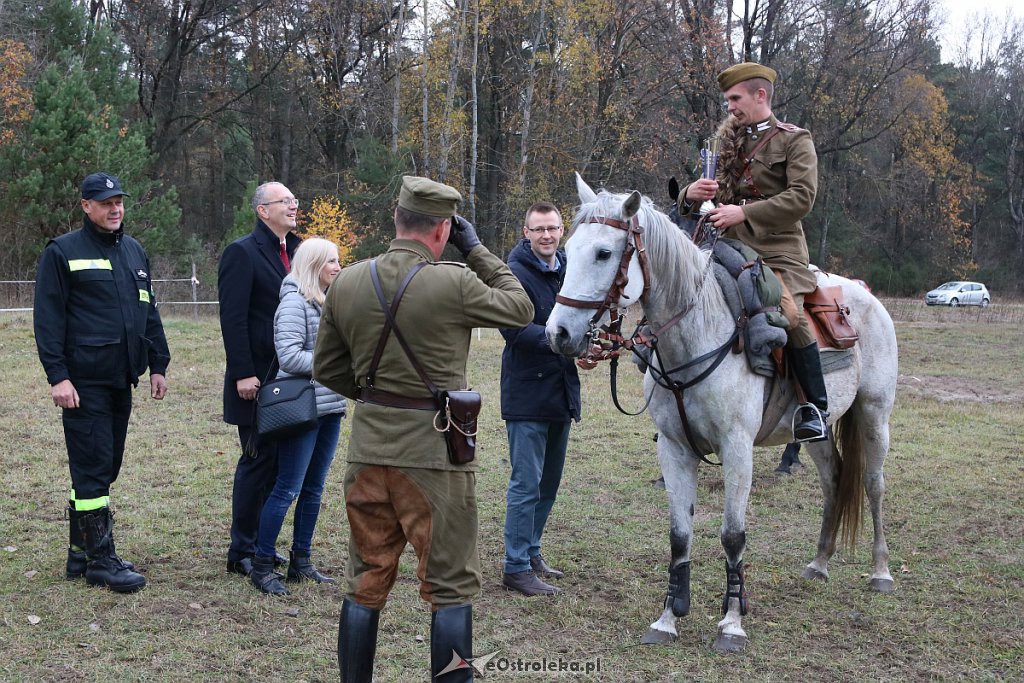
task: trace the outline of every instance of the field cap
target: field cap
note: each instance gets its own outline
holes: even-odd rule
[[[398,201],[399,206],[410,211],[429,216],[449,218],[455,214],[457,202],[462,200],[461,194],[450,186],[421,177],[404,175]]]
[[[120,181],[117,177],[107,173],[101,172],[88,175],[82,182],[81,187],[82,198],[92,200],[101,201],[116,195],[131,196],[122,189]]]
[[[718,74],[717,78],[721,91],[724,92],[741,82],[755,78],[763,78],[774,84],[777,77],[777,72],[771,68],[752,62],[743,62],[730,67]]]

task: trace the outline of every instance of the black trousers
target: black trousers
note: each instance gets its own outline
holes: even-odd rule
[[[255,552],[260,515],[264,504],[276,482],[278,454],[277,442],[259,440],[253,427],[239,425],[238,431],[242,453],[235,470],[232,498],[231,544],[228,553],[228,559],[234,561],[253,556]]]
[[[88,500],[108,496],[110,486],[117,478],[122,464],[129,419],[132,408],[132,387],[116,388],[75,384],[80,400],[80,408],[63,409],[62,418],[68,455],[72,485],[75,500]]]

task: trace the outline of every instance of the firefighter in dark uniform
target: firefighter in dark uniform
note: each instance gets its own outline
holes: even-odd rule
[[[63,409],[63,421],[72,485],[69,503],[70,533],[66,572],[69,579],[84,575],[88,585],[105,586],[116,592],[132,592],[145,587],[145,578],[116,554],[112,532],[113,521],[109,506],[110,488],[120,471],[132,402],[132,390],[148,367],[151,398],[161,400],[167,392],[165,376],[170,356],[152,288],[149,260],[141,244],[123,232],[124,192],[117,177],[95,172],[84,179],[81,188],[84,223],[81,228],[51,240],[43,251],[37,271],[34,308],[34,332],[39,356],[47,377],[54,405]]]
[[[778,121],[770,108],[777,72],[763,65],[748,62],[734,65],[718,74],[718,81],[728,105],[729,116],[720,124],[717,134],[722,146],[715,179],[701,179],[687,186],[680,196],[680,213],[694,216],[703,201],[718,199],[718,205],[709,212],[709,220],[727,236],[739,239],[758,252],[784,283],[783,310],[789,320],[787,355],[807,402],[799,406],[794,421],[794,440],[800,442],[826,439],[827,399],[816,339],[803,313],[803,298],[817,287],[815,274],[808,268],[808,251],[801,221],[812,209],[817,189],[817,157],[811,133],[794,125]]]
[[[383,350],[370,393],[366,379],[386,318],[373,288],[368,261],[344,268],[328,291],[314,354],[313,378],[329,388],[359,402],[354,411],[344,485],[350,530],[347,594],[340,619],[338,650],[342,682],[351,683],[371,681],[379,615],[394,583],[403,548],[410,542],[417,555],[421,597],[431,604],[431,678],[446,683],[471,679],[472,668],[460,667],[436,677],[453,663],[453,650],[460,658],[472,655],[472,599],[480,590],[475,483],[476,462],[460,465],[449,462],[444,437],[434,426],[435,411],[428,391],[392,333]],[[395,213],[396,238],[375,262],[384,294],[392,302],[401,281],[415,265],[425,262],[401,298],[395,321],[427,377],[442,390],[466,388],[466,366],[473,327],[518,328],[533,320],[534,308],[522,286],[506,265],[481,244],[471,223],[453,216],[460,194],[449,186],[418,177],[404,177]],[[437,261],[449,241],[465,256],[466,265]],[[409,405],[402,407],[376,396],[384,393]]]

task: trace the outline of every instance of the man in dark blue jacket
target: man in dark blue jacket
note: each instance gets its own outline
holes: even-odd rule
[[[545,326],[563,280],[566,261],[565,253],[558,248],[563,232],[561,217],[556,207],[548,202],[538,202],[527,211],[523,232],[524,237],[510,253],[507,264],[523,285],[535,308],[535,318],[523,328],[500,330],[506,342],[502,357],[501,382],[502,419],[506,420],[512,471],[507,493],[507,508],[504,534],[505,550],[503,584],[506,588],[530,596],[555,594],[559,590],[537,576],[558,578],[564,574],[546,564],[540,550],[541,538],[561,480],[571,420],[580,421],[580,385],[577,370],[571,360],[552,351],[546,339]]]
[[[72,486],[69,504],[70,531],[66,575],[70,580],[84,575],[88,584],[107,587],[116,592],[133,592],[146,586],[146,579],[115,553],[109,504],[111,486],[117,478],[122,464],[134,386],[148,367],[152,399],[163,399],[167,390],[165,376],[170,356],[152,288],[148,257],[140,244],[123,232],[124,195],[119,179],[107,173],[92,173],[83,180],[81,191],[84,222],[82,228],[50,240],[41,257],[37,272],[34,307],[34,330],[39,357],[46,373],[54,405],[61,408]]]
[[[257,439],[255,433],[255,400],[260,384],[268,374],[275,356],[273,321],[282,281],[290,268],[290,260],[301,239],[291,232],[295,228],[298,202],[287,187],[277,181],[259,185],[254,194],[253,207],[258,219],[252,232],[229,245],[221,256],[218,277],[221,328],[226,357],[224,384],[224,422],[237,426],[242,452],[235,471],[232,496],[231,542],[227,558],[227,571],[245,575],[251,572],[260,512],[277,478],[277,443]]]

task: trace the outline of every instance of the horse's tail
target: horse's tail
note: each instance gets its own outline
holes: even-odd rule
[[[834,543],[842,531],[842,545],[851,552],[854,548],[862,525],[864,500],[863,476],[865,465],[865,454],[861,413],[855,403],[836,424],[833,441],[833,457],[838,469],[838,486],[829,531]]]

